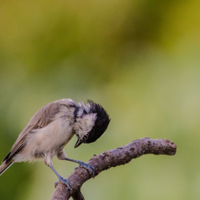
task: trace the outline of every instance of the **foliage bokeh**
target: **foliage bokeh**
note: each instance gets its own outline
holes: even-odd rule
[[[147,136],[153,138],[169,138],[177,144],[178,148],[177,155],[173,157],[159,156],[145,156],[138,159],[125,166],[112,169],[89,181],[83,187],[83,193],[87,199],[166,199],[177,200],[198,199],[200,195],[199,190],[200,178],[198,153],[200,149],[198,144],[200,127],[199,119],[200,113],[200,70],[199,66],[200,34],[199,0],[185,1],[176,0],[172,1],[163,0],[145,1],[134,0],[130,1],[93,1],[89,0],[83,1],[46,0],[40,1],[11,0],[9,1],[0,1],[0,114],[0,156],[2,160],[6,155],[20,132],[35,112],[41,107],[49,102],[62,98],[70,98],[84,101],[91,99],[102,104],[107,110],[111,118],[111,122],[107,131],[97,142],[74,149],[75,137],[65,149],[69,157],[87,161],[92,155],[123,145],[135,139]],[[49,199],[54,189],[53,184],[56,180],[56,176],[41,162],[31,164],[27,163],[15,164],[0,177],[0,189],[1,199],[24,199],[28,200],[39,199]],[[74,169],[74,164],[54,159],[54,167],[66,178]]]

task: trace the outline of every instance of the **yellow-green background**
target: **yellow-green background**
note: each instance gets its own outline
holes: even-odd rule
[[[200,148],[200,65],[200,0],[161,0],[102,0],[86,0],[82,1],[70,0],[37,0],[33,1],[21,0],[0,0],[0,155],[1,161],[5,157],[20,132],[35,112],[44,105],[52,101],[62,98],[70,98],[84,101],[91,99],[103,105],[110,115],[111,122],[107,131],[97,142],[74,149],[75,136],[66,148],[67,155],[71,158],[87,161],[95,154],[124,145],[135,139],[147,136],[153,138],[168,138],[176,143],[178,148],[176,156],[156,156],[150,155],[139,158],[126,165],[111,169],[84,184],[82,190],[87,200],[133,199],[144,200],[193,200],[200,199],[200,160],[199,156]],[[54,189],[54,182],[58,179],[49,168],[42,162],[36,163],[25,163],[15,164],[0,177],[0,200],[23,200],[50,199]],[[53,159],[54,166],[62,176],[67,177],[73,170],[76,164]]]

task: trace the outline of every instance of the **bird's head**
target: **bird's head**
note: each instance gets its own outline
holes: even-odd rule
[[[105,131],[110,121],[109,117],[107,113],[102,106],[90,100],[85,104],[84,104],[80,102],[77,111],[76,109],[77,113],[76,121],[74,125],[74,130],[78,138],[78,139],[75,145],[75,148],[79,146],[80,144],[85,143],[90,143],[96,141]]]

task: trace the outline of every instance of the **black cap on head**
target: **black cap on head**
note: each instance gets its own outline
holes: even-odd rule
[[[95,141],[104,133],[107,128],[110,121],[109,117],[107,113],[102,106],[90,100],[88,100],[88,104],[90,105],[90,109],[89,113],[94,113],[96,114],[96,118],[95,123],[92,129],[88,134],[88,136],[86,140],[83,140],[84,143],[90,143]]]

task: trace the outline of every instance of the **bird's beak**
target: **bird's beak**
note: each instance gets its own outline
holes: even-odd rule
[[[83,143],[82,142],[78,137],[78,139],[74,147],[75,148],[76,148]]]

